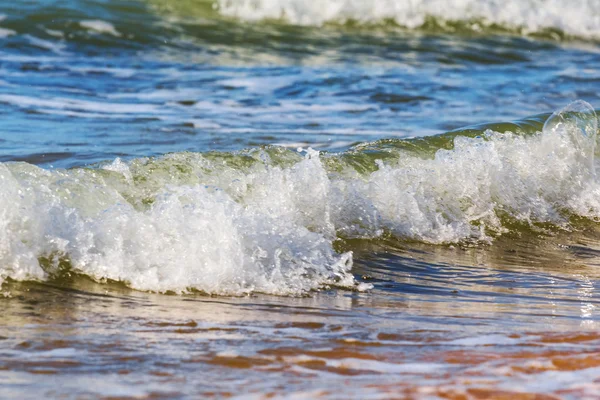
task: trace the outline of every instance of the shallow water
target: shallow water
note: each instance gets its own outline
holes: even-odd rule
[[[364,398],[528,398],[535,393],[541,398],[594,398],[598,396],[599,341],[596,309],[600,303],[595,290],[598,278],[593,254],[578,255],[578,249],[550,246],[544,260],[540,255],[536,239],[515,249],[504,243],[495,248],[446,248],[418,245],[399,248],[368,246],[357,254],[355,273],[364,275],[375,287],[367,293],[327,290],[302,297],[255,295],[239,298],[190,295],[170,296],[136,292],[116,284],[98,284],[81,277],[64,277],[44,283],[9,283],[4,290],[11,295],[2,301],[2,397],[36,398],[42,395],[60,398],[179,398],[204,396],[254,398],[274,397],[321,398],[359,397]],[[592,248],[591,237],[580,239]]]
[[[599,398],[600,361],[597,311],[600,256],[600,187],[597,144],[600,66],[600,2],[589,0],[576,6],[566,0],[488,1],[354,1],[236,0],[171,2],[159,0],[41,0],[0,5],[0,303],[0,397],[5,398],[409,398]]]

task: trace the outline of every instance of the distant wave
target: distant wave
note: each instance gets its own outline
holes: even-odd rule
[[[466,29],[476,31],[493,28],[515,31],[525,34],[543,33],[550,34],[562,34],[583,38],[600,38],[600,1],[592,0],[574,2],[567,0],[417,0],[376,0],[372,1],[356,0],[217,0],[218,9],[221,14],[249,21],[272,19],[282,20],[292,24],[319,26],[328,23],[342,23],[352,22],[369,25],[389,22],[411,29],[424,27],[431,25],[448,30]]]

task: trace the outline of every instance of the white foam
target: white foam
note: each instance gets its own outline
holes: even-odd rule
[[[100,66],[89,67],[73,66],[66,66],[71,71],[82,74],[103,73],[110,74],[118,78],[130,78],[137,74],[139,71],[135,69],[131,68],[102,67]],[[106,97],[111,98],[119,98],[119,95],[111,94]],[[142,98],[142,96],[138,96],[138,98]],[[120,97],[126,97],[125,95]]]
[[[108,34],[116,37],[120,37],[122,36],[111,23],[101,20],[85,20],[80,22],[81,27],[85,28],[91,31],[102,34]]]
[[[372,371],[384,374],[400,374],[421,375],[438,373],[449,368],[447,365],[439,363],[415,363],[417,362],[401,364],[371,360],[348,358],[338,360],[327,360],[327,365],[339,368],[362,370]]]
[[[347,272],[351,266],[351,253],[339,255],[332,250],[333,228],[325,208],[313,206],[311,211],[306,211],[310,204],[322,202],[327,195],[328,180],[318,161],[307,159],[289,170],[271,169],[254,179],[269,179],[269,184],[256,190],[243,206],[233,196],[212,185],[163,185],[153,194],[154,202],[151,207],[135,207],[120,194],[117,188],[128,183],[127,172],[119,160],[108,167],[107,172],[115,171],[108,181],[98,173],[87,170],[49,172],[24,164],[1,165],[3,183],[2,198],[2,236],[0,240],[1,277],[11,276],[15,279],[43,278],[45,274],[38,263],[37,256],[66,255],[75,269],[98,279],[105,278],[126,281],[133,288],[163,292],[169,290],[181,292],[191,288],[217,294],[240,294],[256,291],[278,294],[299,294],[330,284],[354,286],[353,277]],[[269,192],[280,187],[279,196]]]
[[[501,345],[515,345],[523,341],[515,338],[506,337],[508,336],[498,334],[494,335],[487,335],[457,339],[450,341],[446,343],[447,345],[464,346],[471,347],[478,346]]]
[[[45,30],[45,31],[48,35],[59,38],[64,38],[65,36],[64,32],[58,30],[46,29]]]
[[[403,27],[414,28],[422,26],[428,17],[433,17],[441,21],[463,21],[467,23],[474,20],[487,25],[496,24],[507,27],[521,29],[527,32],[537,32],[544,29],[559,29],[571,35],[596,38],[600,37],[600,3],[596,1],[573,2],[568,0],[417,0],[376,0],[372,1],[354,0],[218,0],[218,10],[224,15],[235,17],[249,21],[268,19],[283,19],[293,24],[318,26],[328,22],[344,22],[352,20],[362,23],[376,23],[391,19]],[[472,27],[475,31],[479,27],[474,23]]]
[[[16,34],[16,31],[10,29],[2,28],[0,26],[0,39],[7,38],[5,37],[11,36]]]

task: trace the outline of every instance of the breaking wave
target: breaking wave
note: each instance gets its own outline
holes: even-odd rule
[[[576,219],[598,220],[600,216],[600,183],[596,175],[594,156],[598,125],[594,108],[579,100],[548,117],[542,129],[537,129],[539,118],[523,124],[506,124],[512,131],[475,128],[433,137],[410,140],[388,140],[362,144],[342,154],[320,154],[313,150],[294,151],[276,147],[257,148],[235,153],[175,153],[156,158],[142,158],[124,162],[119,160],[87,168],[46,170],[26,163],[0,163],[0,279],[45,279],[65,267],[98,280],[117,280],[139,290],[185,292],[193,289],[212,294],[238,295],[255,292],[297,296],[332,285],[361,290],[369,286],[356,282],[351,273],[352,253],[336,253],[334,242],[341,239],[390,237],[436,244],[465,242],[493,242],[494,238],[517,229],[576,229]]]
[[[381,0],[373,1],[351,0],[308,1],[304,0],[217,0],[217,8],[221,14],[251,21],[270,19],[279,19],[293,24],[318,26],[328,23],[356,23],[364,25],[375,25],[383,23],[391,23],[411,29],[427,27],[442,29],[447,31],[460,30],[479,31],[489,29],[509,30],[525,34],[542,33],[559,33],[584,38],[600,38],[600,19],[593,16],[600,15],[600,3],[592,0],[575,3],[565,0],[526,0],[522,1],[480,0],[453,0],[449,1],[425,0]]]

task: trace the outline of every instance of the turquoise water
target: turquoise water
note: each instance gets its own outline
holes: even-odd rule
[[[600,69],[600,2],[589,0],[576,5],[565,0],[489,1],[367,1],[234,0],[173,2],[158,0],[40,0],[0,4],[0,280],[4,297],[0,301],[0,397],[13,398],[397,398],[597,398],[599,391],[598,315],[600,188],[597,145]]]

